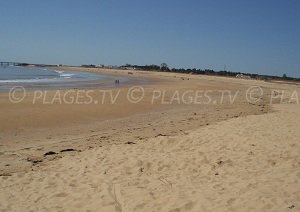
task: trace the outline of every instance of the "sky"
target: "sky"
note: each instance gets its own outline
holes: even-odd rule
[[[171,0],[28,0],[2,0],[0,4],[0,61],[9,61],[35,63],[76,65],[89,64],[123,65],[128,63],[141,65],[166,63],[172,68],[195,68],[221,70],[225,67],[230,71],[256,73],[281,76],[285,73],[289,76],[300,77],[300,0]]]

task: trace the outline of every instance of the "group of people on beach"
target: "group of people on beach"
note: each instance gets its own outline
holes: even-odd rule
[[[119,85],[120,83],[120,81],[119,80],[115,80],[115,85]]]

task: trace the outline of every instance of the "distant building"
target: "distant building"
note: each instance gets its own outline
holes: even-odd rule
[[[129,65],[124,65],[126,66],[120,66],[119,68],[123,69],[124,70],[133,70],[137,69],[133,66]]]
[[[236,78],[251,79],[251,77],[247,75],[242,74],[238,74],[237,73]]]
[[[135,67],[125,67],[126,70],[135,70]]]

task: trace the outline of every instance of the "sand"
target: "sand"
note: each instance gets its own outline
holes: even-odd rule
[[[7,121],[1,123],[1,143],[0,210],[8,211],[134,211],[299,211],[300,190],[299,186],[300,168],[299,146],[300,106],[289,97],[296,89],[299,95],[299,86],[226,78],[158,73],[139,73],[135,75],[157,78],[157,83],[147,86],[146,98],[140,104],[129,104],[124,96],[117,105],[101,105],[101,111],[98,105],[74,105],[69,113],[70,107],[62,104],[48,105],[39,104],[32,106],[29,98],[20,104],[13,105],[6,101],[7,93],[1,93],[1,109],[0,117]],[[217,90],[222,89],[239,90],[243,91],[233,105],[228,102],[222,104],[194,105],[172,104],[173,105],[149,104],[149,99],[153,90],[158,88],[167,90],[210,89],[216,91],[212,95],[217,101],[219,97]],[[265,93],[256,104],[245,101],[244,94],[248,86],[262,86]],[[276,104],[270,105],[270,96],[273,89],[286,91],[283,100],[275,99]],[[128,91],[129,87],[123,87],[124,91]]]

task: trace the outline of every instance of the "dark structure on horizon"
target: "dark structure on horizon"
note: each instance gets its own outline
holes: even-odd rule
[[[296,81],[300,81],[300,78],[296,78],[288,77],[285,73],[282,77],[278,76],[273,76],[256,74],[237,72],[235,72],[227,71],[225,67],[224,70],[218,71],[217,71],[210,69],[200,69],[192,68],[194,69],[188,68],[189,69],[181,68],[174,68],[170,69],[165,62],[161,66],[155,65],[146,65],[144,66],[127,64],[119,67],[122,69],[133,70],[155,71],[169,72],[178,73],[192,74],[205,75],[216,76],[233,77],[246,76],[241,78],[253,79],[268,80],[279,80]]]
[[[5,66],[3,67],[10,66],[12,65],[13,66],[18,66],[23,63],[13,62],[0,62],[0,66],[2,67]]]
[[[240,78],[243,78],[250,79],[271,80],[275,80],[296,81],[300,81],[300,78],[297,78],[289,77],[285,74],[284,73],[282,77],[278,76],[275,76],[255,74],[238,72],[233,72],[226,70],[226,65],[224,66],[224,70],[217,71],[210,69],[206,69],[186,68],[188,69],[182,68],[169,68],[167,64],[163,62],[160,66],[155,64],[149,65],[134,65],[128,64],[121,66],[106,66],[102,65],[101,67],[96,65],[91,64],[89,65],[83,65],[80,67],[91,68],[100,68],[119,69],[132,70],[155,71],[167,72],[180,73],[190,74],[203,75],[217,76],[232,77],[236,77],[243,76],[245,76]],[[38,67],[55,66],[59,66],[57,65],[35,64],[24,63],[16,62],[0,62],[0,67],[6,67],[11,65],[14,66],[27,66],[32,65]]]

